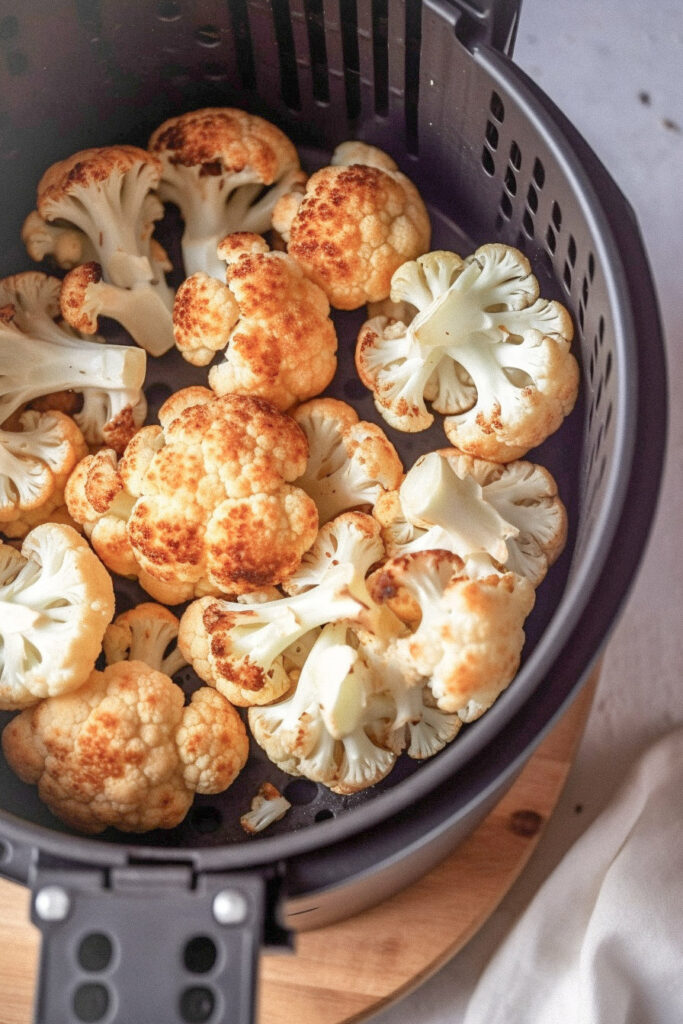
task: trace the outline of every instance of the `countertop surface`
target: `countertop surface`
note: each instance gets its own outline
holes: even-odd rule
[[[514,58],[574,123],[603,161],[636,212],[654,274],[667,339],[670,415],[667,461],[658,511],[642,565],[618,624],[609,641],[593,709],[562,798],[526,870],[482,930],[448,965],[411,995],[372,1018],[374,1024],[456,1024],[465,1017],[484,968],[533,897],[590,825],[610,811],[621,782],[648,747],[683,724],[681,673],[683,666],[683,560],[680,542],[683,524],[683,360],[683,280],[680,251],[683,227],[683,4],[677,2],[644,3],[640,0],[575,0],[571,4],[552,0],[524,0]],[[663,1024],[677,1024],[680,989],[658,1020]],[[556,1024],[531,1015],[513,1024]],[[645,1024],[645,1018],[630,1016],[628,1020]]]

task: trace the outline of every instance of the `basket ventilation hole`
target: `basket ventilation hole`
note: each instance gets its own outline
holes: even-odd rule
[[[159,21],[170,22],[180,19],[181,15],[181,11],[180,4],[174,0],[161,0],[157,5],[157,17]]]
[[[284,790],[284,795],[289,802],[295,805],[303,805],[311,803],[318,794],[318,787],[316,783],[310,780],[304,779],[295,779],[286,786]]]
[[[381,116],[387,116],[389,108],[388,99],[389,95],[388,88],[388,0],[375,0],[372,4],[372,33],[374,80],[375,112]]]
[[[512,203],[509,197],[506,193],[503,193],[500,206],[501,212],[505,218],[509,220],[511,218],[513,210]]]
[[[11,855],[11,846],[5,840],[0,840],[0,863],[6,862],[10,859]]]
[[[505,177],[505,187],[511,196],[515,196],[517,191],[517,181],[515,175],[510,167],[508,166]]]
[[[522,164],[522,154],[520,148],[517,143],[513,141],[510,148],[509,160],[510,164],[515,170],[520,171]]]
[[[219,810],[212,806],[198,805],[193,809],[191,819],[192,827],[198,832],[205,834],[215,833],[220,827],[222,820],[222,816]]]
[[[576,264],[577,251],[576,244],[574,237],[570,235],[568,242],[568,260],[573,269]]]
[[[292,110],[299,110],[301,106],[295,50],[289,0],[273,0],[272,7],[274,29],[278,48],[282,97],[286,105]]]
[[[533,179],[538,189],[543,189],[545,182],[545,170],[541,161],[536,157],[532,173]]]
[[[549,252],[553,255],[556,251],[557,243],[556,235],[552,227],[548,226],[546,234],[546,241]]]
[[[246,5],[246,0],[233,0],[228,7],[232,28],[232,34],[235,41],[235,46],[237,65],[244,89],[252,89],[256,86],[255,65],[249,20]]]
[[[204,935],[198,935],[188,941],[183,951],[183,962],[186,969],[193,974],[209,973],[215,965],[217,957],[217,948],[212,938]]]
[[[314,98],[320,103],[328,103],[330,99],[327,62],[327,51],[325,38],[323,5],[322,0],[305,0],[305,9],[309,48],[311,59],[312,89]]]
[[[563,280],[567,291],[571,291],[572,279],[572,275],[571,266],[567,260],[564,265],[563,274]]]
[[[503,123],[505,115],[504,105],[498,93],[494,91],[491,95],[489,109],[493,117],[499,124]]]
[[[334,818],[334,812],[329,809],[322,809],[315,814],[314,820],[317,822],[328,820]]]
[[[184,990],[180,997],[179,1008],[182,1020],[188,1024],[201,1024],[208,1021],[212,1015],[215,1007],[215,997],[211,989],[205,986],[193,986]]]
[[[221,39],[220,29],[213,25],[207,24],[197,28],[194,33],[194,37],[197,43],[202,46],[208,48],[212,48],[220,45]]]
[[[7,41],[15,38],[19,33],[19,26],[17,18],[13,14],[0,19],[0,41]]]
[[[99,983],[84,983],[77,988],[73,1000],[73,1009],[78,1021],[94,1024],[104,1018],[109,1008],[110,998],[107,987]]]
[[[352,122],[360,113],[361,105],[360,94],[360,67],[357,24],[356,0],[341,0],[340,5],[341,30],[346,104],[348,117]]]
[[[533,219],[528,209],[526,209],[524,213],[522,222],[523,226],[525,232],[529,238],[534,238],[534,226]]]
[[[531,213],[536,213],[538,209],[538,194],[533,185],[530,185],[527,192],[527,205]]]
[[[582,288],[581,293],[584,306],[587,306],[588,302],[589,292],[588,278],[584,276],[582,283]]]
[[[555,201],[553,204],[551,213],[552,221],[556,231],[558,232],[561,230],[562,222],[562,213],[558,203]]]
[[[106,934],[99,932],[94,932],[86,935],[80,942],[77,953],[77,959],[80,966],[83,970],[94,973],[106,970],[111,962],[113,954],[113,948],[111,940]]]
[[[488,148],[485,145],[482,151],[481,163],[483,168],[488,175],[493,176],[495,173],[495,164],[492,156]]]
[[[496,150],[498,145],[499,137],[498,130],[492,121],[488,120],[486,126],[486,140],[489,146],[492,150]]]

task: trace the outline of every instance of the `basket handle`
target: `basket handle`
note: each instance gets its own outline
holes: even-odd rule
[[[207,1021],[254,1024],[257,993],[257,966],[261,945],[267,938],[268,895],[266,878],[258,872],[192,875],[185,867],[166,865],[114,868],[104,876],[98,869],[40,869],[32,879],[32,920],[42,932],[40,966],[35,1006],[35,1024],[80,1024],[84,1021],[102,1021],[108,1024],[181,1024]]]
[[[522,0],[447,0],[449,6],[457,9],[460,13],[455,31],[461,42],[470,47],[477,43],[484,43],[509,56],[512,55],[519,18]]]

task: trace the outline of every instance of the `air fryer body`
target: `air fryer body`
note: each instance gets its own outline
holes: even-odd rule
[[[309,171],[326,162],[336,143],[355,136],[388,150],[421,191],[433,216],[433,246],[466,254],[485,241],[516,245],[528,255],[544,295],[562,301],[572,313],[582,378],[580,400],[561,430],[531,455],[555,475],[571,522],[567,548],[538,591],[518,676],[490,711],[432,760],[420,765],[404,760],[378,788],[345,798],[277,771],[256,748],[239,785],[220,798],[200,797],[185,822],[172,831],[137,837],[115,833],[91,840],[71,833],[52,818],[29,789],[0,764],[2,873],[39,889],[50,883],[73,888],[76,909],[94,889],[163,891],[171,928],[185,934],[179,894],[253,884],[258,912],[252,924],[259,942],[282,942],[280,929],[315,928],[378,901],[423,874],[468,834],[497,801],[588,676],[608,636],[639,562],[658,491],[665,429],[665,379],[657,305],[637,225],[617,187],[570,124],[502,52],[515,34],[517,3],[460,4],[437,0],[145,0],[25,0],[0,15],[0,182],[2,187],[0,272],[5,275],[32,268],[19,238],[23,220],[35,205],[35,186],[47,165],[86,146],[125,142],[145,146],[151,131],[168,116],[203,106],[240,106],[276,122],[292,136]],[[336,315],[340,346],[335,395],[353,403],[362,418],[382,423],[352,367],[355,337],[364,313]],[[266,777],[292,797],[292,810],[262,836],[246,838],[238,823],[245,803]],[[205,375],[172,353],[150,368],[146,390],[152,416],[169,392],[190,383],[205,383]],[[45,992],[76,967],[55,946],[70,922],[46,922],[33,912],[44,933]],[[420,453],[445,444],[439,424],[423,435],[391,436],[408,467]],[[135,583],[118,583],[120,606],[145,598]],[[44,996],[36,1018],[58,1024],[63,1019]],[[178,217],[170,210],[165,229],[177,238]],[[176,1010],[158,1007],[159,1018],[169,1024]],[[195,682],[187,672],[180,681],[190,689]],[[255,952],[245,938],[246,960]]]

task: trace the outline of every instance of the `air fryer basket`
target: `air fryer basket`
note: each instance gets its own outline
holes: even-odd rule
[[[21,223],[35,204],[35,185],[47,165],[85,146],[127,141],[144,146],[152,129],[171,114],[207,105],[240,106],[278,123],[295,141],[309,170],[325,162],[336,143],[356,136],[387,149],[422,191],[434,222],[433,246],[466,253],[482,242],[500,240],[526,251],[545,295],[560,299],[573,313],[582,378],[580,401],[559,432],[532,455],[555,474],[572,526],[567,550],[539,589],[519,675],[490,711],[424,766],[401,762],[386,782],[355,797],[338,797],[310,782],[288,779],[255,751],[239,783],[221,797],[202,797],[179,828],[136,838],[116,833],[92,840],[71,834],[48,814],[33,792],[1,765],[0,872],[34,888],[33,917],[44,933],[36,1021],[54,1023],[101,1019],[108,1022],[249,1021],[252,1013],[254,964],[260,944],[286,944],[288,929],[316,926],[375,901],[429,868],[482,819],[586,678],[604,645],[638,565],[654,509],[661,471],[666,418],[663,348],[655,295],[635,219],[616,186],[573,127],[509,58],[520,4],[505,0],[143,0],[25,0],[0,11],[0,181],[2,189],[0,272],[4,275],[32,267],[20,242]],[[264,777],[285,789],[294,808],[263,836],[247,840],[236,822]],[[341,365],[334,393],[355,405],[362,417],[377,420],[370,397],[354,378],[353,347],[363,311],[337,315]],[[152,414],[171,389],[206,379],[173,353],[149,368],[147,391]],[[95,924],[112,938],[112,959],[96,976],[84,969],[76,950]],[[182,953],[197,935],[208,937],[220,953],[192,1003],[197,978]],[[408,467],[422,451],[445,444],[438,423],[429,435],[392,436]],[[133,584],[119,584],[119,608],[144,596]]]

